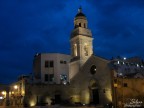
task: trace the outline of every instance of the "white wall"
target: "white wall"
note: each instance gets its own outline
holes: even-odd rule
[[[55,53],[43,53],[39,55],[41,56],[40,59],[42,60],[38,60],[42,63],[40,63],[41,67],[40,65],[41,68],[40,70],[41,76],[41,82],[45,83],[49,83],[47,82],[45,82],[45,74],[52,74],[53,72],[54,76],[54,79],[53,83],[59,84],[60,82],[60,75],[62,74],[66,74],[68,76],[69,69],[68,65],[70,60],[70,55]],[[46,68],[45,65],[45,61],[53,61],[54,63],[54,68]],[[66,61],[66,64],[62,63],[64,64],[60,63],[60,61]]]

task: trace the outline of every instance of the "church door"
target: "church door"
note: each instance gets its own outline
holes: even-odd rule
[[[98,89],[92,89],[92,91],[93,103],[93,104],[97,105],[95,104],[99,104],[99,96]]]

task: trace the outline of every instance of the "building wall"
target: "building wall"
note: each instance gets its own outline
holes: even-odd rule
[[[70,62],[69,65],[69,80],[71,83],[71,79],[78,73],[80,69],[80,65],[79,61],[73,61],[75,62]]]
[[[41,78],[41,55],[40,54],[36,54],[34,57],[33,64],[33,70],[34,76],[36,80],[40,80]]]
[[[9,93],[9,86],[8,85],[0,84],[0,106],[6,106],[7,105],[7,101],[9,97],[8,95]]]
[[[41,78],[41,82],[44,83],[54,83],[59,84],[60,82],[60,75],[62,74],[66,74],[64,75],[68,76],[68,73],[69,69],[68,64],[70,60],[70,56],[69,55],[54,53],[49,54],[51,53],[49,53],[45,54],[43,53],[39,55],[41,56],[37,58],[36,57],[34,61],[35,63],[33,64],[37,64],[34,67],[34,75],[35,73],[39,75],[40,73]],[[53,81],[46,81],[45,78],[45,74],[49,74],[47,75],[53,74],[54,76],[54,77]],[[53,67],[45,67],[45,61],[51,62],[52,60],[53,64]],[[68,81],[68,78],[67,79]]]
[[[144,107],[144,97],[143,99],[144,95],[144,79],[142,78],[117,78],[117,86],[116,90],[117,104],[119,106],[126,105],[124,104],[137,105],[134,103],[135,104],[130,104],[131,101],[132,103],[131,99],[136,99],[138,103],[139,102],[143,102],[139,105],[143,105]]]

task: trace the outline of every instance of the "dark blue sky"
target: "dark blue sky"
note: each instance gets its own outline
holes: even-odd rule
[[[80,5],[82,6],[83,12],[87,17],[89,23],[89,27],[92,31],[94,39],[94,51],[96,55],[101,56],[105,58],[109,58],[114,57],[119,55],[128,57],[135,56],[139,56],[144,58],[144,0],[0,0],[0,83],[7,83],[15,81],[18,75],[32,73],[32,65],[33,57],[36,53],[49,52],[56,52],[70,54],[70,44],[69,46],[70,33],[73,28],[73,20],[75,16]]]

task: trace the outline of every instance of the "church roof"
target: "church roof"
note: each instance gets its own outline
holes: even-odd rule
[[[81,6],[78,10],[78,12],[75,17],[75,18],[80,17],[86,17],[84,13],[82,13],[82,10]]]
[[[77,17],[81,16],[86,17],[85,14],[84,15],[81,11],[80,13],[77,13],[75,17]]]

